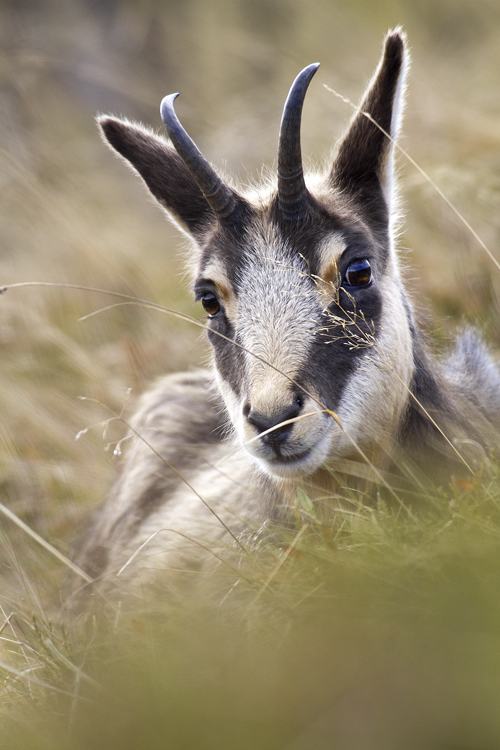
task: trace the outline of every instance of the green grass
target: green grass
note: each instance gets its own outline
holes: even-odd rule
[[[473,482],[427,488],[411,501],[412,516],[380,501],[323,525],[310,515],[303,497],[295,528],[258,539],[235,587],[234,572],[222,564],[212,579],[179,578],[176,595],[131,613],[93,609],[87,618],[64,616],[66,566],[10,520],[0,517],[0,746],[25,749],[148,748],[307,748],[480,750],[499,747],[500,478],[494,465]],[[409,2],[402,0],[286,0],[276,3],[212,0],[89,3],[52,0],[44,4],[0,2],[0,82],[2,89],[0,141],[0,285],[25,281],[72,283],[136,295],[191,314],[193,310],[177,253],[179,237],[145,196],[142,186],[103,148],[92,120],[97,111],[110,111],[159,126],[158,103],[165,94],[180,89],[179,115],[209,159],[245,180],[275,160],[278,124],[287,88],[302,66],[319,58],[323,65],[304,109],[303,150],[315,159],[328,152],[352,112],[319,84],[323,82],[355,101],[377,60],[385,30],[402,22],[408,32],[413,58],[403,144],[496,254],[500,224],[498,68],[500,63],[500,13],[497,0],[449,0]],[[120,462],[107,447],[124,434],[116,424],[103,436],[108,407],[129,413],[138,394],[161,373],[197,365],[207,357],[195,328],[151,311],[121,306],[79,323],[80,318],[110,303],[109,297],[72,290],[29,288],[0,295],[0,500],[62,554],[71,557],[87,517],[107,493]],[[410,248],[408,278],[416,299],[429,298],[434,312],[428,325],[440,348],[464,319],[479,324],[489,342],[498,347],[500,275],[473,237],[420,174],[401,160],[407,219],[401,247]]]
[[[500,739],[498,704],[500,697],[500,484],[495,471],[464,491],[455,484],[420,499],[419,512],[413,518],[385,507],[363,508],[328,526],[298,517],[296,530],[277,530],[260,540],[248,559],[241,561],[240,578],[222,564],[214,577],[170,601],[121,613],[97,608],[87,616],[53,627],[44,615],[17,611],[2,631],[15,673],[3,670],[2,733],[10,747],[43,748],[198,748],[360,747],[379,748],[496,748]]]

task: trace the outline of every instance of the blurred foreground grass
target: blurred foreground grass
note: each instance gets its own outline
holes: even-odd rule
[[[17,611],[1,630],[11,652],[9,671],[3,670],[0,728],[5,747],[30,749],[159,748],[326,748],[495,750],[500,741],[500,483],[495,472],[462,490],[458,484],[419,497],[419,518],[384,507],[353,509],[332,527],[322,526],[309,516],[290,531],[275,530],[272,542],[261,542],[239,566],[239,577],[223,564],[210,582],[186,585],[182,596],[137,606],[134,612],[98,611],[65,626],[51,626],[48,617]]]
[[[87,622],[58,620],[64,608],[63,566],[12,523],[0,518],[0,659],[4,664],[0,705],[0,745],[16,748],[291,748],[427,748],[481,750],[500,747],[499,480],[494,471],[475,484],[452,484],[419,497],[413,517],[384,508],[359,509],[328,531],[310,519],[305,530],[278,531],[242,565],[240,582],[232,590],[224,571],[202,586],[186,585],[184,596],[138,610],[133,617],[96,611]],[[34,280],[77,284],[132,294],[192,313],[177,255],[178,236],[145,196],[141,185],[103,148],[92,120],[97,111],[110,111],[159,126],[158,104],[164,94],[180,89],[179,115],[208,158],[246,181],[275,159],[279,120],[287,89],[299,69],[318,58],[323,62],[317,85],[309,92],[304,113],[304,154],[327,154],[352,112],[318,83],[323,82],[355,101],[376,63],[386,29],[402,22],[409,35],[413,58],[403,145],[446,193],[497,256],[500,221],[500,98],[500,10],[497,0],[375,0],[187,1],[4,0],[0,1],[0,284]],[[86,518],[111,485],[113,443],[123,434],[107,422],[107,407],[120,411],[160,373],[199,365],[207,355],[195,328],[138,307],[117,307],[80,323],[79,318],[113,302],[106,296],[72,290],[29,288],[0,296],[0,500],[69,557]],[[455,215],[442,204],[426,181],[403,161],[402,191],[409,213],[400,246],[410,248],[408,277],[417,298],[430,297],[435,312],[430,324],[440,345],[463,319],[478,323],[493,346],[500,344],[498,301],[500,274]]]

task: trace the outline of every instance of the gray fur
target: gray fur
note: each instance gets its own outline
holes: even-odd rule
[[[208,333],[215,354],[213,371],[165,377],[144,397],[137,412],[123,471],[108,501],[97,514],[79,558],[80,565],[95,578],[108,596],[141,595],[145,588],[170,590],[175,570],[194,571],[220,569],[220,552],[255,533],[268,519],[285,519],[296,501],[298,487],[308,493],[320,511],[330,512],[336,505],[332,468],[353,488],[366,487],[365,480],[386,469],[428,473],[432,463],[448,476],[463,473],[493,444],[500,421],[500,376],[485,346],[472,330],[462,333],[449,357],[441,362],[434,358],[418,327],[401,277],[394,245],[395,207],[393,177],[393,143],[359,111],[341,142],[336,158],[323,174],[306,176],[300,192],[300,211],[285,216],[276,189],[268,184],[258,193],[244,193],[219,182],[238,207],[229,220],[214,204],[189,157],[180,157],[171,143],[138,126],[109,117],[100,121],[106,140],[133,166],[174,221],[192,238],[192,270],[195,292],[209,310]],[[394,139],[399,132],[407,63],[404,36],[398,30],[387,35],[383,57],[361,103]],[[371,277],[359,284],[357,274],[368,263]],[[300,158],[300,142],[285,145]],[[203,169],[216,181],[213,170],[203,160]],[[300,419],[283,425],[289,415]]]

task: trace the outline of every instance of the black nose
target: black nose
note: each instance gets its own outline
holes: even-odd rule
[[[279,413],[268,416],[251,409],[247,415],[247,420],[261,433],[283,422],[297,417],[300,413],[302,406],[302,399],[298,396],[291,405]],[[293,423],[278,427],[265,435],[261,439],[265,444],[270,445],[278,454],[280,448],[287,439],[295,424]]]

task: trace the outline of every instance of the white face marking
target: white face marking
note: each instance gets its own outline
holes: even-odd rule
[[[310,349],[316,335],[325,301],[317,281],[310,277],[306,262],[303,258],[289,251],[281,239],[268,230],[268,237],[253,238],[252,249],[238,281],[238,296],[236,317],[231,316],[239,341],[245,349],[245,384],[241,398],[237,398],[230,386],[218,375],[218,383],[234,426],[243,445],[265,472],[275,476],[288,476],[313,470],[328,454],[329,439],[327,433],[332,419],[320,413],[321,409],[315,392],[302,394],[304,402],[301,414],[312,414],[296,423],[282,452],[284,457],[290,457],[290,463],[278,461],[273,449],[256,439],[256,430],[247,420],[242,410],[246,403],[257,413],[270,416],[280,414],[292,403],[298,389],[294,381],[307,365]]]
[[[316,298],[314,283],[310,279],[305,261],[300,257],[294,256],[283,247],[283,241],[271,237],[267,242],[255,243],[253,256],[247,265],[240,283],[242,291],[239,295],[237,328],[243,345],[254,354],[273,365],[273,369],[251,355],[246,355],[249,386],[249,397],[252,408],[264,413],[275,412],[290,401],[289,395],[294,386],[286,376],[293,380],[306,363],[310,345],[317,329],[317,321],[321,313],[321,307]]]
[[[336,281],[337,273],[337,263],[347,246],[345,238],[340,233],[329,236],[326,241],[322,242],[318,249],[319,258],[320,258],[318,276],[325,281],[328,285],[332,284]]]
[[[224,265],[218,258],[213,257],[203,271],[203,275],[210,280],[216,285],[224,305],[225,311],[229,319],[234,322],[237,316],[237,304],[230,280],[227,275]]]

